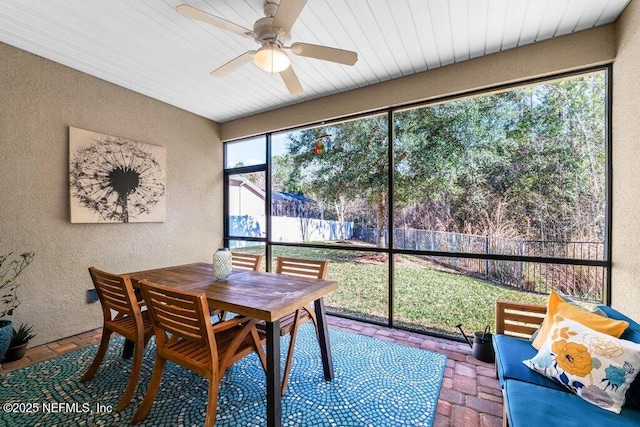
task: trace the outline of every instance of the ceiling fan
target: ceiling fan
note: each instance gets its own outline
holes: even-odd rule
[[[279,73],[291,95],[298,95],[302,93],[303,89],[291,65],[291,61],[285,50],[289,50],[296,55],[339,63],[352,66],[357,62],[357,53],[352,51],[312,44],[296,42],[289,45],[291,29],[308,0],[265,0],[264,7],[265,17],[258,19],[251,30],[183,3],[176,7],[177,12],[186,17],[210,24],[222,29],[256,41],[262,46],[258,49],[246,52],[230,61],[213,71],[211,75],[215,77],[220,77],[253,60],[258,67],[273,74]]]

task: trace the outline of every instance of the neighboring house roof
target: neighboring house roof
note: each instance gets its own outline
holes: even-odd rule
[[[272,192],[272,200],[279,200],[296,202],[305,203],[315,203],[317,202],[313,199],[300,194],[289,193],[285,192]]]
[[[264,200],[265,196],[265,192],[252,182],[244,178],[230,177],[229,182],[231,186],[243,187],[260,197]]]
[[[272,191],[272,200],[296,202],[301,203],[316,203],[316,200],[313,199],[300,194]],[[244,178],[230,177],[229,182],[231,186],[243,187],[260,197],[264,200],[265,196],[265,192],[252,182]]]

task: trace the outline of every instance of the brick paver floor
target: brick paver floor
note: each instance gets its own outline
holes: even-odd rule
[[[479,361],[472,357],[470,347],[466,344],[427,336],[415,333],[382,327],[365,323],[329,316],[329,325],[332,327],[404,345],[442,353],[448,356],[434,427],[450,426],[455,427],[502,427],[502,414],[503,408],[501,390],[494,373],[494,365]],[[97,329],[28,349],[25,357],[19,361],[1,364],[0,374],[18,368],[63,354],[88,345],[100,343],[101,329]]]

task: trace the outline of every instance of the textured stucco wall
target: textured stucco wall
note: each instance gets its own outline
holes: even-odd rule
[[[613,173],[612,262],[612,306],[640,322],[640,211],[638,207],[640,199],[640,85],[640,0],[632,0],[617,23],[615,29],[617,52],[613,70],[613,145]]]
[[[209,260],[213,250],[221,244],[222,224],[222,153],[219,124],[7,45],[0,43],[0,242],[0,253],[35,251],[35,260],[22,276],[19,294],[22,303],[15,313],[13,321],[34,323],[38,336],[31,344],[47,342],[101,326],[100,303],[86,303],[86,290],[92,287],[87,268],[92,265],[112,272],[124,272],[175,264]],[[75,127],[167,147],[167,214],[165,223],[107,224],[71,224],[69,209],[68,126]]]
[[[612,62],[615,56],[614,25],[609,25],[505,51],[413,75],[287,107],[223,123],[221,136],[224,141],[311,123],[418,101],[428,100],[530,79]]]

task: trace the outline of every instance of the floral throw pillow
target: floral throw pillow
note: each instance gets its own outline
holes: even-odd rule
[[[593,330],[579,323],[556,314],[553,318],[553,324],[547,338],[535,357],[522,362],[528,367],[560,383],[583,399],[597,406],[619,414],[625,401],[625,394],[640,370],[640,344],[616,338]]]

